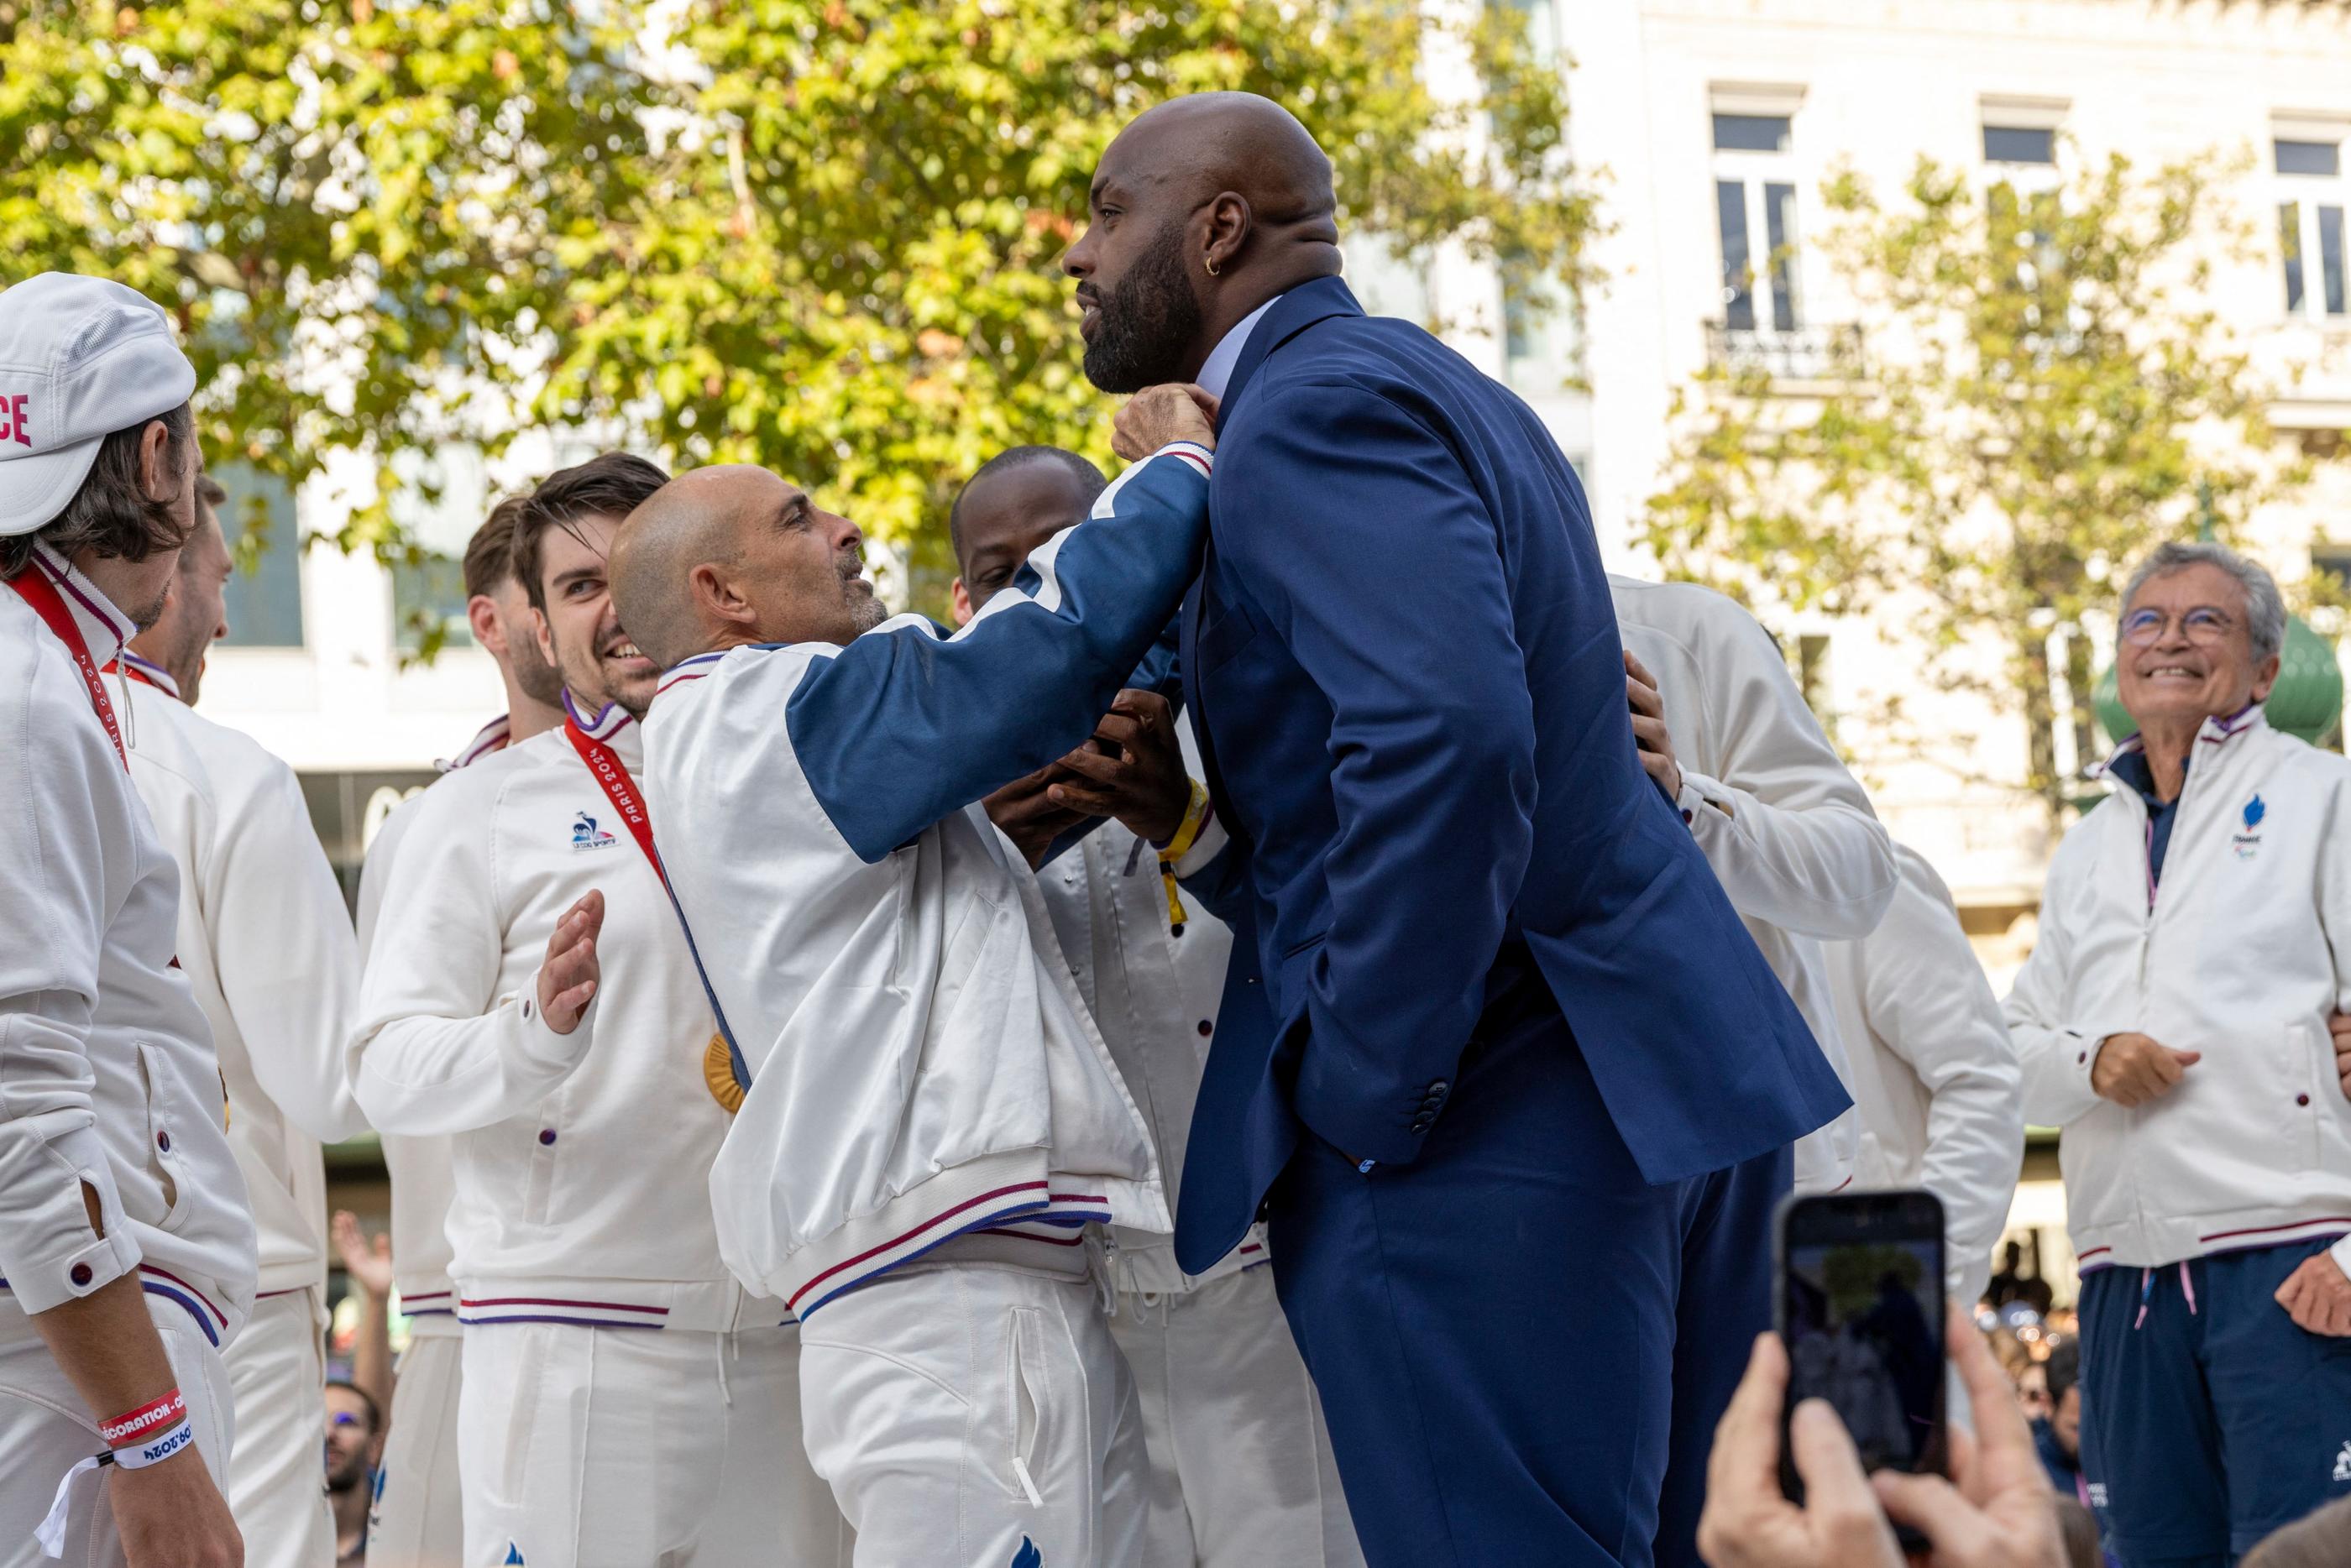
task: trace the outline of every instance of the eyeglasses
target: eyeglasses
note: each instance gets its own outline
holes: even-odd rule
[[[362,1417],[349,1412],[336,1412],[329,1417],[328,1424],[334,1428],[340,1428],[367,1424]]]
[[[2189,641],[2206,646],[2225,640],[2235,623],[2223,611],[2209,607],[2198,607],[2183,612],[2177,619],[2182,634]],[[2119,633],[2124,643],[2143,647],[2157,643],[2174,618],[2163,612],[2150,607],[2135,610],[2124,617]]]

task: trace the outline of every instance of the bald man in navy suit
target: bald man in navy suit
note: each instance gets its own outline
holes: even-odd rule
[[[1581,486],[1547,431],[1522,402],[1413,324],[1365,316],[1341,279],[1330,163],[1301,124],[1264,99],[1208,93],[1162,105],[1126,128],[1097,168],[1089,230],[1064,259],[1083,310],[1086,373],[1106,391],[1190,380],[1220,400],[1208,552],[1182,612],[1180,666],[1215,806],[1235,843],[1199,893],[1235,929],[1235,958],[1182,1176],[1176,1256],[1188,1270],[1212,1263],[1264,1210],[1284,1309],[1321,1387],[1351,1509],[1374,1567],[1692,1563],[1706,1444],[1770,1308],[1770,1213],[1789,1182],[1789,1146],[1849,1101],[1677,815],[1637,762],[1608,586]]]

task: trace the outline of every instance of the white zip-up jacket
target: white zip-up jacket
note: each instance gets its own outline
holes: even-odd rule
[[[1035,874],[1062,959],[1150,1128],[1159,1167],[1172,1190],[1183,1171],[1192,1113],[1216,1026],[1232,941],[1230,931],[1195,898],[1184,898],[1185,919],[1179,934],[1173,926],[1156,851],[1119,822],[1107,821]],[[1115,1283],[1122,1291],[1179,1293],[1270,1260],[1263,1226],[1255,1226],[1238,1245],[1202,1275],[1187,1275],[1175,1262],[1172,1236],[1120,1228]]]
[[[2006,1225],[2022,1155],[2022,1076],[1998,1002],[1963,932],[1949,890],[1921,854],[1896,843],[1899,886],[1884,919],[1868,938],[1825,944],[1827,974],[1852,1075],[1848,1082],[1862,1120],[1856,1181],[1870,1188],[1926,1187],[1941,1199],[1945,1214],[1947,1275],[1954,1301],[1969,1304],[1981,1298],[1989,1278],[1992,1251]]]
[[[243,1180],[223,1129],[224,1100],[208,1028],[185,974],[174,961],[179,878],[67,649],[13,589],[0,586],[0,763],[11,782],[0,816],[0,1311],[41,1313],[136,1272],[149,1294],[176,1302],[215,1345],[227,1344],[250,1311],[256,1282],[255,1231]],[[132,625],[61,558],[42,545],[32,566],[57,587],[97,665],[114,659]],[[92,1236],[83,1193],[97,1200],[105,1235]]]
[[[2351,1233],[2351,1109],[2337,1081],[2326,1016],[2351,1000],[2351,763],[2271,728],[2257,709],[2201,727],[2178,802],[2158,888],[2149,872],[2146,804],[2122,782],[2070,829],[2055,853],[2045,885],[2038,940],[2003,1008],[2024,1075],[2024,1115],[2034,1124],[2059,1126],[2070,1234],[2082,1265],[2154,1267],[2213,1253]],[[2090,1086],[2097,1047],[2125,1031],[2202,1054],[2168,1095],[2132,1109],[2104,1100]],[[2351,1239],[2334,1254],[2351,1272]]]
[[[724,1331],[783,1322],[778,1303],[748,1297],[721,1266],[705,1182],[729,1121],[704,1075],[713,1022],[679,926],[656,875],[563,729],[555,729],[450,774],[418,797],[392,865],[363,982],[351,1071],[361,1107],[387,1133],[452,1136],[455,1196],[447,1224],[461,1324],[533,1320]],[[605,893],[599,992],[569,1035],[555,1034],[538,1012],[537,980],[549,938],[560,916],[592,888]],[[641,732],[616,707],[584,726],[620,757],[657,814],[661,798],[643,784]]]
[[[451,1256],[447,1222],[455,1197],[454,1152],[449,1138],[379,1135],[391,1188],[391,1231],[395,1286],[402,1314],[411,1321],[411,1333],[455,1334],[455,1294],[448,1274]],[[418,807],[413,795],[387,815],[366,850],[356,903],[357,942],[363,965],[371,956],[392,864]],[[508,742],[509,719],[503,715],[490,722],[455,758],[435,763],[444,774],[504,749]]]
[[[976,803],[994,788],[1050,763],[1084,740],[1176,608],[1206,537],[1208,454],[1178,443],[1130,468],[1099,497],[1089,519],[1048,542],[969,624],[949,639],[923,617],[900,616],[849,643],[737,648],[689,659],[667,676],[647,718],[656,833],[677,898],[749,1075],[750,1089],[710,1178],[723,1251],[737,1276],[782,1297],[804,1318],[834,1296],[963,1232],[1112,1221],[1155,1233],[1173,1229],[1150,1129],[1065,971],[1036,881]]]
[[[1828,742],[1767,632],[1735,601],[1695,585],[1650,583],[1612,575],[1609,583],[1624,643],[1656,679],[1684,782],[1678,805],[1730,901],[1850,1093],[1855,1081],[1828,988],[1823,941],[1864,938],[1874,929],[1894,896],[1896,877],[1891,842],[1864,792]],[[1801,1194],[1835,1190],[1853,1180],[1860,1132],[1857,1106],[1796,1144],[1794,1190]]]
[[[127,651],[118,662],[131,776],[180,874],[176,953],[211,1029],[228,1102],[228,1139],[246,1180],[258,1235],[261,1294],[325,1286],[327,1221],[321,1143],[353,1137],[364,1127],[344,1071],[344,1048],[357,989],[356,950],[347,909],[292,770],[249,738],[205,718],[181,702],[170,674]]]

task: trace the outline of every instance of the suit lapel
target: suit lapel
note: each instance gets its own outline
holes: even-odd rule
[[[1363,314],[1360,306],[1340,277],[1311,280],[1285,293],[1253,329],[1242,349],[1219,405],[1216,424],[1220,436],[1231,411],[1270,354],[1306,327],[1332,316]],[[1183,607],[1179,648],[1186,701],[1191,711],[1208,790],[1223,813],[1228,832],[1237,838],[1243,836],[1238,816],[1231,811],[1217,761],[1196,653],[1201,625],[1216,569],[1214,512],[1200,571],[1186,594]]]

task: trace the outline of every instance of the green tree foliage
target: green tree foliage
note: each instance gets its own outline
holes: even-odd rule
[[[2228,165],[2208,160],[2143,172],[2118,155],[2072,174],[2060,191],[2026,199],[1923,160],[1893,204],[1847,171],[1826,183],[1827,258],[1863,312],[1859,331],[1839,337],[1817,383],[1795,389],[1760,372],[1718,368],[1684,392],[1665,485],[1647,504],[1645,536],[1669,573],[1792,608],[1858,613],[1899,594],[1926,678],[2022,718],[2030,736],[2028,776],[1999,781],[2039,793],[2054,815],[2065,802],[2054,739],[2061,721],[2074,728],[2078,755],[2092,755],[2089,699],[2096,636],[2126,566],[2158,538],[2193,534],[2204,490],[2226,538],[2259,506],[2292,494],[2308,477],[2308,463],[2280,448],[2266,421],[2269,389],[2208,303],[2212,268],[2243,246],[2245,233],[2225,218]],[[1990,643],[2002,649],[1994,673],[1970,654]],[[2079,698],[2058,713],[2059,681]]]
[[[1005,444],[1059,441],[1106,457],[1105,402],[1081,379],[1074,305],[1055,262],[1082,223],[1092,164],[1123,122],[1156,100],[1206,88],[1250,88],[1290,105],[1334,154],[1348,233],[1375,231],[1409,255],[1449,240],[1578,290],[1595,209],[1564,152],[1565,82],[1506,6],[1451,29],[1399,8],[1322,0],[1170,5],[1076,0],[157,0],[145,5],[0,0],[0,230],[12,277],[57,267],[115,275],[176,310],[198,364],[206,451],[299,483],[340,446],[371,460],[381,494],[352,512],[337,542],[413,561],[390,504],[415,454],[457,440],[494,448],[520,422],[592,423],[685,463],[746,460],[778,468],[932,567],[944,560],[944,508],[959,479]],[[1429,90],[1427,63],[1448,50],[1484,69],[1482,95],[1452,102]]]
[[[944,513],[955,485],[996,450],[1029,441],[1071,446],[1107,460],[1105,403],[1081,378],[1071,288],[1056,262],[1083,225],[1092,165],[1121,125],[1151,104],[1195,90],[1245,88],[1286,103],[1335,159],[1345,233],[1377,232],[1409,254],[1450,239],[1576,287],[1594,210],[1564,156],[1564,78],[1529,47],[1517,12],[1495,6],[1465,35],[1433,27],[1411,6],[1208,0],[1184,5],[1075,0],[971,0],[910,5],[882,0],[703,0],[677,40],[709,73],[687,123],[655,160],[646,200],[572,253],[580,317],[555,371],[549,402],[566,414],[634,413],[687,461],[757,461],[810,483],[874,534],[913,543],[933,582],[946,559]],[[1453,104],[1430,92],[1421,69],[1435,49],[1466,50],[1486,73],[1482,97]],[[658,407],[632,406],[651,387]]]
[[[348,516],[338,542],[398,559],[409,554],[388,512],[393,454],[505,427],[498,406],[524,388],[543,323],[558,316],[569,286],[555,264],[554,241],[630,188],[607,150],[634,143],[645,84],[622,64],[624,36],[561,9],[487,0],[328,5],[319,0],[183,0],[143,5],[0,0],[0,240],[11,278],[53,268],[114,276],[174,311],[199,373],[200,434],[208,458],[301,483],[340,446],[364,452],[384,468],[383,495]]]

